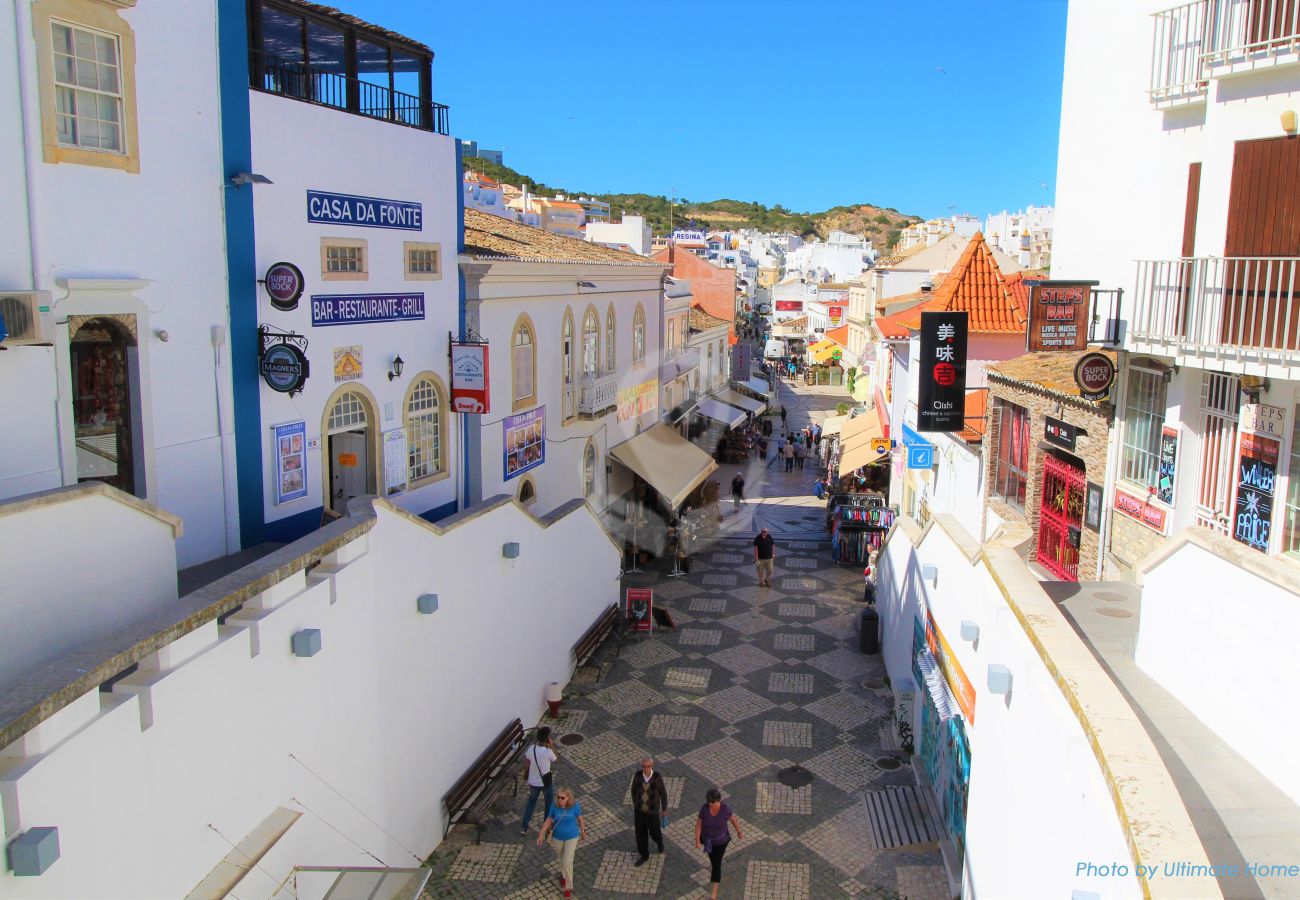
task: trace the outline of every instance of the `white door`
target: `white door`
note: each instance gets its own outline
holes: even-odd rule
[[[330,436],[331,484],[330,508],[339,513],[346,514],[348,499],[368,493],[368,477],[367,430],[337,433]]]

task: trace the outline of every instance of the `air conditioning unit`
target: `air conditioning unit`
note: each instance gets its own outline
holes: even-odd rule
[[[0,335],[8,334],[1,341],[6,345],[37,344],[52,342],[53,338],[53,317],[51,309],[52,299],[49,291],[6,292],[0,291]]]

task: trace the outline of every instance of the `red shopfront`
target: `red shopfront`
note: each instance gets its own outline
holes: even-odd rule
[[[1040,495],[1038,537],[1036,560],[1054,576],[1070,581],[1078,581],[1080,549],[1087,484],[1085,471],[1066,460],[1047,454],[1043,460],[1042,490]]]

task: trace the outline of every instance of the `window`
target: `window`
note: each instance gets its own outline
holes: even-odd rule
[[[1146,488],[1158,486],[1161,437],[1165,411],[1165,386],[1163,374],[1155,371],[1130,367],[1128,386],[1124,402],[1124,418],[1121,471],[1121,478]]]
[[[562,417],[566,419],[572,418],[576,413],[576,405],[574,393],[574,325],[572,312],[566,309],[562,323],[562,350],[561,371],[563,398],[563,406]]]
[[[583,460],[583,497],[588,498],[594,497],[596,490],[596,478],[597,456],[595,445],[589,442],[585,448]]]
[[[997,412],[999,418],[999,438],[994,465],[992,493],[1004,500],[1007,504],[1023,511],[1025,504],[1030,435],[1030,418],[1027,409],[1000,400]]]
[[[368,276],[368,253],[366,240],[349,238],[322,238],[320,244],[322,279],[328,281],[349,281],[366,280]]]
[[[644,363],[646,352],[646,323],[644,307],[638,303],[633,320],[633,364]]]
[[[134,94],[135,33],[120,15],[120,7],[132,4],[97,0],[37,0],[32,5],[33,27],[39,50],[37,57],[44,157],[48,163],[75,163],[139,172],[139,161]]]
[[[535,400],[535,336],[530,319],[526,316],[521,316],[516,322],[512,343],[512,392],[513,410],[517,411],[521,408],[531,405]]]
[[[422,374],[413,380],[407,395],[405,414],[405,426],[408,450],[408,485],[412,487],[446,471],[444,455],[444,437],[443,430],[445,419],[443,415],[442,390],[432,374]]]
[[[606,321],[606,371],[612,373],[616,371],[616,324],[614,308],[611,303],[607,310]]]
[[[1295,558],[1300,558],[1300,406],[1296,406],[1289,461],[1287,492],[1284,507],[1283,535],[1281,551]]]
[[[527,507],[533,505],[536,501],[536,490],[531,476],[525,476],[522,480],[520,484],[517,497],[518,501],[522,506]]]
[[[589,308],[584,315],[582,333],[582,370],[585,375],[595,376],[599,371],[599,317],[594,308]]]
[[[441,248],[439,244],[433,243],[404,242],[404,256],[405,276],[406,280],[440,280],[442,276],[441,265]]]
[[[672,358],[676,355],[677,343],[678,322],[676,318],[670,318],[667,323],[665,358]]]

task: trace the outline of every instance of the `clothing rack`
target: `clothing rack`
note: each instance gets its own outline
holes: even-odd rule
[[[895,509],[873,504],[839,506],[834,515],[831,530],[831,559],[838,564],[861,564],[869,562],[871,555],[880,549],[887,533],[894,523],[897,513]]]

